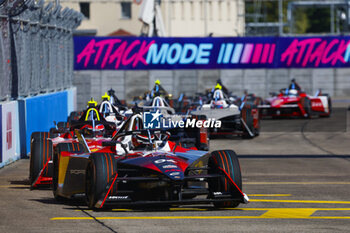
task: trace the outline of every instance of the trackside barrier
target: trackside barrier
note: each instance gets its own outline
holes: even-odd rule
[[[6,102],[1,104],[1,150],[0,167],[10,163],[20,158],[19,141],[19,134],[18,105],[17,101],[12,101],[10,102]]]
[[[77,92],[76,87],[74,87],[72,88],[67,90],[68,96],[68,114],[70,114],[70,112],[75,111],[77,109],[76,100],[77,100],[76,95]]]
[[[33,131],[49,131],[50,128],[55,126],[53,122],[66,121],[71,111],[75,111],[76,88],[72,88],[67,90],[59,92],[41,95],[23,99],[17,101],[5,102],[0,103],[0,142],[0,168],[12,162],[21,158],[26,158],[30,150],[30,137]]]

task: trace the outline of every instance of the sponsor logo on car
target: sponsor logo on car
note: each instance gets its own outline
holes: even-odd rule
[[[107,198],[111,199],[118,200],[124,200],[129,198],[129,196],[110,196]]]
[[[147,129],[156,129],[185,128],[221,128],[221,121],[210,118],[206,120],[199,120],[195,118],[187,118],[183,119],[183,116],[175,115],[174,114],[174,118],[164,118],[162,114],[161,114],[159,110],[156,111],[146,112],[143,113],[143,120],[144,128]],[[172,120],[174,119],[179,119],[177,120]]]
[[[164,165],[161,167],[165,169],[178,168],[176,167],[178,166],[174,165],[168,164],[170,165]]]
[[[70,174],[78,175],[82,175],[85,174],[85,170],[81,170],[74,169],[70,170]]]
[[[166,162],[169,162],[176,163],[176,161],[172,159],[157,159],[159,160],[155,160],[154,163],[158,164]]]

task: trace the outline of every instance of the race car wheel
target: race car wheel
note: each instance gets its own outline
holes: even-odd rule
[[[332,113],[332,102],[330,97],[328,97],[328,99],[326,100],[328,100],[329,114],[328,113],[327,117],[330,117]]]
[[[29,176],[30,184],[34,186],[34,183],[37,179],[41,171],[47,163],[47,162],[51,160],[52,158],[53,151],[52,142],[49,138],[50,138],[50,134],[47,132],[34,132],[31,136],[31,142],[30,169]],[[45,176],[49,176],[49,170],[47,166],[43,171],[42,175]]]
[[[69,117],[68,117],[67,121],[70,122],[74,121],[79,120],[80,116],[81,118],[82,112],[78,112],[74,111],[72,112],[71,112]]]
[[[116,168],[114,155],[109,153],[95,153],[90,156],[90,161],[87,168],[85,185],[86,189],[86,201],[89,208],[96,208],[95,206],[98,200],[105,197],[100,196],[106,191],[107,185],[112,181],[111,178],[116,172]]]
[[[238,187],[242,191],[242,184],[241,171],[239,163],[237,156],[234,151],[230,150],[222,150],[220,151],[215,151],[211,153],[211,157],[209,158],[208,165],[210,169],[208,173],[215,174],[222,174],[223,170],[228,174]],[[213,194],[216,192],[219,193],[230,193],[234,199],[241,198],[241,194],[230,182],[225,176],[221,176],[218,180],[214,179],[209,182],[209,192]],[[214,206],[217,208],[230,207],[237,207],[241,202],[232,201],[230,202],[214,202]]]
[[[53,193],[56,200],[60,201],[64,199],[63,197],[59,196],[57,191],[58,187],[59,169],[59,157],[60,153],[64,151],[68,152],[77,153],[83,153],[83,146],[76,142],[71,142],[73,143],[62,143],[58,144],[55,148],[55,151],[53,157]]]
[[[69,129],[70,125],[70,123],[68,122],[58,122],[57,125],[58,128],[63,130],[64,129]]]
[[[254,134],[255,134],[254,124],[254,120],[252,112],[252,106],[250,105],[245,105],[241,112],[241,116],[246,125],[245,126],[242,122],[242,129],[243,133],[242,134],[242,138],[245,138],[250,139],[254,137],[254,135],[251,135],[248,130],[247,127],[248,127],[250,131]]]
[[[307,118],[311,118],[311,100],[308,98],[304,97],[301,101],[302,105],[304,109],[305,113],[304,117]]]

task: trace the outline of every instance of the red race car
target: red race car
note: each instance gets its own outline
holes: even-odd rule
[[[71,198],[77,195],[85,194],[88,208],[116,207],[138,205],[149,206],[153,207],[157,205],[165,206],[193,204],[213,203],[215,207],[235,207],[242,203],[248,203],[249,199],[242,191],[242,178],[238,159],[236,154],[230,150],[222,150],[210,152],[197,150],[196,148],[184,148],[180,144],[169,140],[170,132],[162,130],[142,130],[142,115],[136,113],[129,118],[115,136],[110,141],[102,143],[105,147],[93,153],[87,146],[88,142],[76,132],[80,142],[74,144],[83,148],[80,152],[69,150],[62,150],[54,154],[53,192],[56,199]],[[57,145],[58,149],[66,143]]]
[[[279,94],[271,93],[272,97],[268,98],[259,105],[260,112],[262,117],[270,116],[273,117],[299,117],[310,118],[313,116],[319,116],[328,117],[331,115],[332,109],[331,99],[328,94],[323,94],[320,90],[313,96],[308,95],[304,92],[300,90],[294,89],[282,89]]]
[[[111,122],[106,121],[102,114],[97,111],[95,105],[87,108],[79,120],[70,122],[59,122],[56,127],[51,129],[50,132],[34,132],[31,136],[31,146],[30,165],[29,178],[32,189],[42,185],[52,184],[52,174],[53,154],[58,152],[56,147],[59,143],[63,143],[67,148],[59,147],[62,149],[74,151],[82,151],[82,148],[74,142],[78,142],[73,131],[78,128],[87,139],[90,150],[94,151],[102,148],[101,142],[110,139],[116,132],[116,124]]]

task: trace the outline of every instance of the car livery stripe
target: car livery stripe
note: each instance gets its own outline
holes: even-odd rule
[[[231,178],[231,177],[228,176],[227,172],[223,169],[219,167],[219,169],[223,171],[226,175],[229,180],[230,180],[232,184],[234,184],[237,189],[238,189],[242,196],[244,196],[243,192],[241,190],[237,185]]]
[[[103,201],[100,207],[101,208],[103,208],[103,206],[107,198],[108,197],[111,190],[114,184],[117,177],[118,177],[118,173],[116,173],[115,178],[114,178],[112,183]]]

